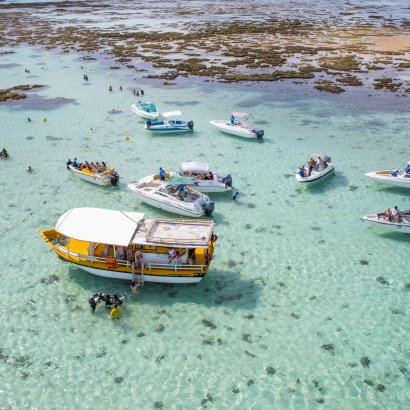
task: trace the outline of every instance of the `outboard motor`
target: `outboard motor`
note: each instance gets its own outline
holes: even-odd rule
[[[226,176],[222,178],[222,182],[224,183],[226,187],[232,187],[232,177],[229,175]]]
[[[189,121],[187,124],[188,128],[191,130],[193,130],[194,124],[194,122],[193,121]]]
[[[116,186],[119,180],[119,174],[116,172],[114,172],[110,174],[110,180],[112,185],[115,186]]]
[[[261,139],[264,135],[264,130],[260,129],[256,129],[255,132],[258,139]]]
[[[212,201],[209,200],[205,202],[204,207],[205,213],[207,216],[211,216],[213,212],[215,207],[215,203]]]

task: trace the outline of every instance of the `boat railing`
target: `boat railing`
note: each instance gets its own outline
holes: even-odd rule
[[[187,270],[203,272],[206,265],[172,264],[150,263],[146,264],[144,264],[144,270],[159,269],[181,271]],[[67,248],[59,244],[53,245],[59,250],[65,253],[70,257],[76,257],[80,259],[84,259],[93,262],[97,262],[106,264],[108,258],[104,257],[92,256],[79,253],[71,251]],[[123,266],[132,269],[132,264],[126,260],[116,259],[117,266]]]
[[[185,270],[196,271],[203,272],[204,266],[205,265],[192,265],[172,264],[165,264],[149,263],[144,265],[145,270],[158,269],[165,269],[169,270],[171,269],[176,271]]]

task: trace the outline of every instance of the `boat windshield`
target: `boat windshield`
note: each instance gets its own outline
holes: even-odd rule
[[[139,106],[142,110],[150,113],[152,112],[156,112],[157,110],[156,106],[152,103],[140,103]]]

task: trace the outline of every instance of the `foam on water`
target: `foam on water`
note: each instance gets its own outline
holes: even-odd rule
[[[0,162],[1,209],[0,232],[2,268],[0,278],[2,311],[0,353],[0,406],[5,407],[99,408],[103,406],[185,408],[204,406],[212,408],[316,408],[322,403],[328,408],[404,408],[409,400],[409,291],[408,254],[409,238],[371,228],[360,221],[360,216],[393,206],[408,208],[407,191],[373,184],[363,176],[366,171],[394,167],[408,160],[409,103],[405,97],[387,109],[384,101],[395,101],[384,92],[371,99],[364,95],[331,97],[311,91],[294,91],[290,85],[261,88],[188,84],[182,89],[143,84],[146,100],[154,101],[162,112],[181,108],[184,118],[196,122],[193,136],[152,137],[143,131],[143,124],[129,109],[137,98],[130,92],[142,84],[126,71],[111,71],[98,63],[84,63],[75,56],[63,56],[32,49],[19,49],[15,55],[1,56],[1,88],[35,82],[48,87],[31,92],[28,100],[0,105],[0,148],[6,146],[12,158]],[[198,286],[171,286],[147,284],[143,292],[133,297],[126,282],[95,277],[59,260],[42,241],[36,231],[54,226],[58,216],[71,207],[90,206],[145,212],[147,217],[166,214],[141,203],[125,185],[162,168],[170,171],[186,160],[208,160],[213,170],[230,172],[239,195],[235,203],[226,195],[214,195],[216,231],[219,236],[217,254],[209,274]],[[209,127],[208,120],[227,117],[231,109],[249,110],[265,130],[264,141],[249,141],[221,134]],[[116,167],[121,176],[120,187],[103,188],[87,184],[65,171],[65,161],[75,158],[92,161],[103,160]],[[293,174],[312,152],[329,152],[336,167],[335,175],[310,190],[297,184]],[[123,314],[119,321],[111,321],[102,306],[92,315],[86,300],[95,292],[125,294]],[[91,81],[82,81],[86,71]],[[30,164],[35,172],[25,171]]]

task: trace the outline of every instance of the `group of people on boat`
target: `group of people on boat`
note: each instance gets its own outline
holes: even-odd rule
[[[0,153],[0,157],[3,158],[8,158],[9,156],[9,155],[6,149],[4,147]]]
[[[172,249],[170,249],[168,253],[169,254],[169,258],[168,263],[170,264],[174,264],[178,265],[185,264],[191,265],[193,264],[193,260],[195,249],[182,249],[181,251]]]
[[[313,170],[316,169],[320,171],[326,168],[328,164],[327,160],[320,157],[316,160],[313,158],[310,159],[307,164],[308,169],[306,170],[305,166],[303,165],[300,167],[298,172],[299,174],[302,178],[309,177],[311,176]]]
[[[99,162],[93,163],[95,162],[88,163],[90,162],[86,161],[82,163],[77,162],[77,158],[74,158],[74,161],[68,160],[67,164],[67,168],[71,165],[76,169],[86,172],[87,171],[95,173],[102,173],[108,170],[107,166],[105,162],[101,162],[101,165]]]
[[[390,222],[400,223],[404,221],[403,220],[402,211],[399,210],[397,206],[396,205],[393,209],[387,208],[384,212],[383,218],[387,221]]]
[[[400,175],[401,172],[400,169],[397,169],[391,173],[390,176],[396,177]],[[404,169],[404,173],[406,176],[410,176],[410,164],[407,164],[406,168]]]
[[[114,254],[114,245],[104,244],[102,251],[102,257],[107,258],[107,262],[110,258],[114,258],[117,261],[127,261],[131,264],[137,269],[142,267],[143,262],[143,255],[141,251],[132,246],[127,247],[121,246],[116,246]],[[195,249],[185,249],[179,250],[169,249],[169,259],[168,263],[179,264],[192,264],[194,259]],[[88,251],[88,256],[95,256],[94,253],[95,244],[91,242]]]

